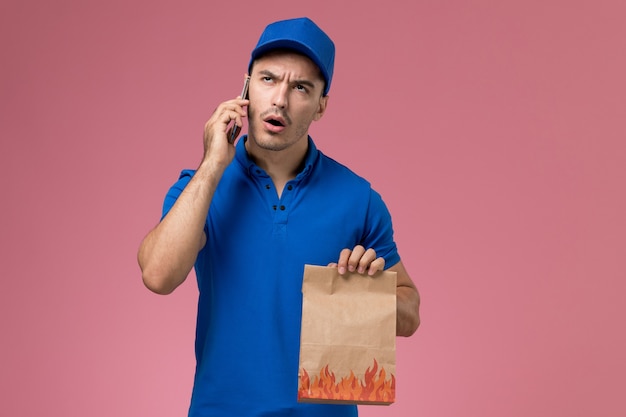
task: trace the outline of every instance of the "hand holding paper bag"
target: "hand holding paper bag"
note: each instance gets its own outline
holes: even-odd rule
[[[367,404],[389,404],[395,401],[395,348],[396,326],[396,272],[379,272],[372,276],[353,273],[339,274],[337,268],[305,265],[302,290],[303,300],[299,377],[298,400],[304,402]]]

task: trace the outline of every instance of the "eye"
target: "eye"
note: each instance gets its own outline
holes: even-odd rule
[[[304,92],[306,93],[308,91],[306,87],[304,85],[300,84],[299,84],[295,86],[295,89],[298,91]]]

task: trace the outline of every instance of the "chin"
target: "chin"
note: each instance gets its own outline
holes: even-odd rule
[[[268,140],[255,140],[255,145],[260,148],[264,150],[273,151],[281,151],[288,148],[291,144],[276,140],[272,140],[271,138]]]

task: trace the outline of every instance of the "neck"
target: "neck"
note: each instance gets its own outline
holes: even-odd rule
[[[301,170],[308,150],[308,136],[285,149],[279,151],[266,149],[259,147],[252,138],[247,140],[245,144],[246,150],[251,159],[270,176],[280,196],[284,187],[288,181],[296,177]]]

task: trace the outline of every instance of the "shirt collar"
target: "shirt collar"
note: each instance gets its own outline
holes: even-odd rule
[[[245,135],[241,137],[236,146],[236,154],[235,156],[238,162],[250,176],[254,172],[260,169],[252,160],[247,153],[245,146],[245,142],[249,137]],[[303,179],[311,173],[319,157],[319,152],[310,136],[308,136],[308,146],[307,153],[305,157],[304,167],[301,172],[297,175],[296,179],[299,180]]]

